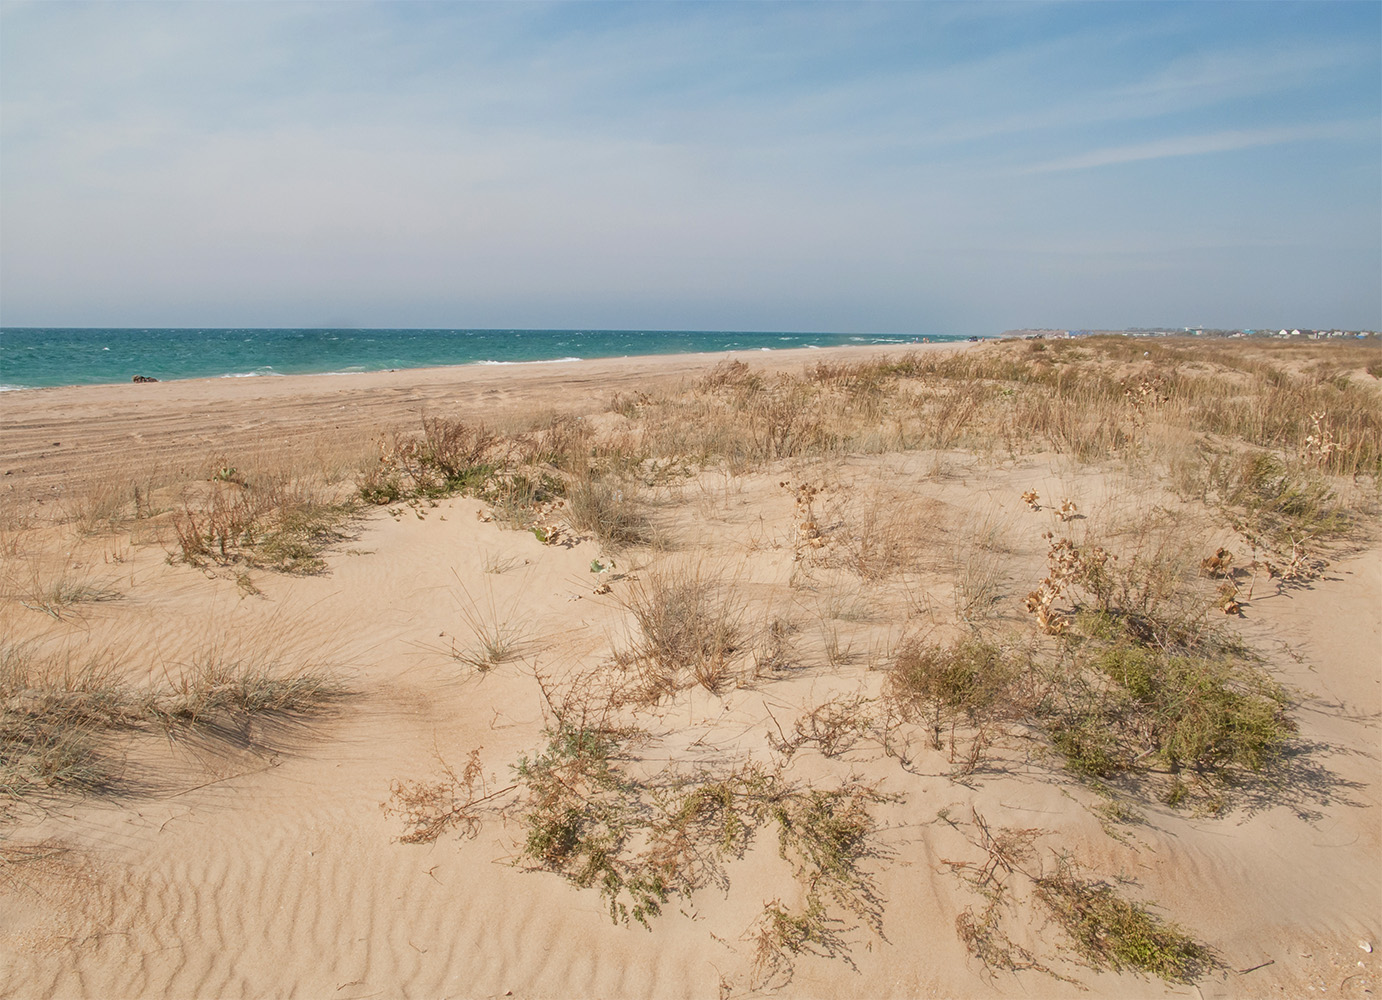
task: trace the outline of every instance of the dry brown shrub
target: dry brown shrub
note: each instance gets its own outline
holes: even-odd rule
[[[949,730],[950,760],[965,774],[978,766],[986,747],[994,741],[993,726],[1022,718],[1035,702],[1028,679],[1015,662],[998,647],[973,639],[964,639],[947,646],[930,644],[914,639],[905,642],[894,656],[885,687],[887,698],[896,706],[902,718],[929,726],[933,749],[943,748],[942,734]],[[967,754],[961,750],[961,723],[965,726],[970,745]]]
[[[593,433],[587,421],[581,417],[569,414],[555,414],[542,419],[531,429],[515,436],[512,441],[512,460],[520,465],[535,466],[548,465],[569,472],[582,472],[588,467]]]
[[[593,536],[608,550],[617,551],[627,546],[645,544],[655,539],[640,493],[639,484],[633,480],[613,480],[586,475],[567,486],[565,515],[574,530]]]
[[[451,830],[458,830],[464,838],[473,838],[478,835],[482,822],[482,807],[518,788],[516,783],[491,792],[480,762],[481,747],[471,751],[460,774],[438,754],[436,758],[443,777],[429,781],[393,780],[390,785],[391,798],[380,806],[386,815],[399,817],[407,830],[397,840],[409,844],[432,843]]]
[[[942,504],[928,498],[879,488],[862,497],[842,492],[835,497],[822,520],[828,525],[824,546],[818,558],[819,562],[845,568],[866,582],[877,583],[916,566],[927,548],[935,545],[939,537],[944,514]]]
[[[622,601],[638,626],[631,645],[620,657],[639,672],[647,697],[655,700],[694,683],[715,693],[732,678],[737,654],[741,653],[744,641],[744,605],[733,584],[724,580],[721,575],[698,566],[664,570],[653,570],[633,582]]]
[[[432,415],[423,417],[421,446],[418,458],[421,465],[432,468],[446,478],[455,479],[465,476],[472,468],[485,464],[497,442],[497,436],[481,422],[470,422]]]
[[[714,368],[694,385],[699,392],[713,392],[729,390],[739,393],[752,394],[764,386],[762,376],[755,372],[745,362],[735,359],[726,359],[716,364]]]

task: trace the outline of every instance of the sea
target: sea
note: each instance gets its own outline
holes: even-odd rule
[[[188,328],[38,328],[0,327],[0,391],[57,386],[130,382],[135,375],[164,380],[217,377],[241,378],[353,373],[452,365],[505,365],[649,355],[867,345],[906,345],[923,342],[922,336],[827,333],[608,330]],[[935,342],[966,339],[955,334],[923,338]]]

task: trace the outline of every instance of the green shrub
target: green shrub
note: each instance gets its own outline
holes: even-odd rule
[[[1071,937],[1078,952],[1096,968],[1131,969],[1157,976],[1170,982],[1189,983],[1218,964],[1213,952],[1173,923],[1164,922],[1144,907],[1121,897],[1109,884],[1080,879],[1065,865],[1056,874],[1035,880],[1036,894]]]
[[[1175,654],[1125,643],[1111,646],[1096,655],[1091,666],[1097,676],[1074,686],[1070,703],[1048,725],[1054,745],[1075,772],[1102,777],[1118,771],[1161,765],[1174,772],[1187,767],[1203,772],[1259,771],[1281,753],[1295,728],[1285,714],[1286,694],[1260,671],[1231,659]]]

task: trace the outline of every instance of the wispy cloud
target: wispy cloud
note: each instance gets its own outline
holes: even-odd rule
[[[1016,168],[1008,172],[1015,175],[1024,175],[1083,170],[1170,158],[1205,155],[1309,141],[1318,142],[1345,139],[1382,138],[1382,123],[1375,119],[1367,122],[1348,121],[1275,128],[1221,131],[1215,133],[1169,137],[1146,142],[1093,149],[1080,154]]]
[[[1094,302],[1101,322],[1211,321],[1205,300],[1229,322],[1264,289],[1376,314],[1382,242],[1376,231],[1382,79],[1378,6],[1353,4],[461,4],[25,4],[0,0],[0,283],[6,322],[294,322],[341,308],[369,323],[744,325],[917,330],[1018,325],[1035,298],[1082,326]],[[1090,279],[1136,233],[1125,266],[1155,265],[1167,316]],[[1300,142],[1329,143],[1329,156],[1308,165],[1269,152]],[[1177,249],[1196,255],[1195,275],[1178,274]],[[1142,164],[1134,199],[1119,164]],[[1283,238],[1274,256],[1235,251]],[[1252,159],[1208,155],[1253,149],[1268,151]]]

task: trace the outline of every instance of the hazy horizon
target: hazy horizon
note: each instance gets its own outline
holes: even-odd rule
[[[1167,333],[1202,331],[1248,331],[1269,333],[1284,329],[1320,331],[1377,332],[1373,327],[1344,327],[1301,325],[1283,327],[1273,324],[1255,327],[1241,325],[1192,327],[1181,324],[1140,323],[1121,327],[1084,327],[1052,323],[1022,324],[984,333],[945,332],[923,333],[871,330],[786,329],[773,327],[747,328],[627,327],[533,327],[501,326],[482,327],[438,326],[367,326],[344,323],[328,323],[289,325],[216,325],[208,324],[155,326],[148,324],[113,325],[103,324],[24,324],[2,323],[0,329],[145,331],[150,330],[200,330],[341,331],[496,332],[574,333],[579,332],[617,333],[725,333],[882,336],[891,337],[997,337],[1007,332],[1026,332],[1059,331],[1074,333],[1162,332]]]
[[[7,327],[705,330],[984,335],[1015,328],[1201,327],[1378,329],[1382,319],[1382,5],[1350,3],[1055,4],[57,4],[2,1],[0,11],[0,321]]]

